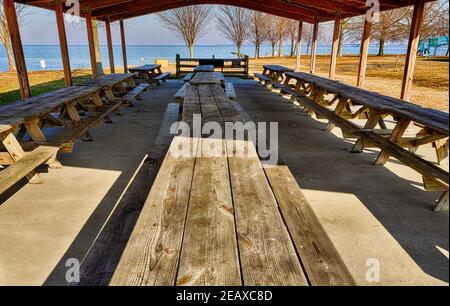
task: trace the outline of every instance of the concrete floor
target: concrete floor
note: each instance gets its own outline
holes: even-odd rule
[[[332,133],[323,133],[324,123],[307,117],[291,104],[252,81],[235,81],[235,87],[239,103],[255,121],[278,121],[280,154],[295,176],[316,213],[359,285],[449,285],[449,212],[434,212],[430,209],[439,194],[423,192],[420,175],[392,159],[384,168],[371,165],[377,154],[375,149],[359,155],[349,153],[352,143],[339,138],[339,128]],[[182,83],[178,81],[170,81],[158,88],[144,95],[144,100],[136,103],[136,108],[125,108],[125,116],[114,117],[114,124],[101,126],[93,131],[95,141],[91,143],[78,142],[73,153],[59,156],[65,168],[58,170],[43,169],[44,186],[20,184],[0,197],[0,284],[13,285],[65,285],[66,260],[70,258],[82,260],[149,150],[158,132],[167,102],[173,102],[173,96]],[[366,273],[374,262],[380,263],[380,282],[367,282]],[[424,148],[417,153],[433,156],[431,148]]]

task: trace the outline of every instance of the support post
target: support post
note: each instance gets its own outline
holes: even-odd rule
[[[296,64],[295,70],[298,72],[300,71],[301,65],[301,41],[302,35],[303,21],[301,20],[299,20],[298,25],[298,32],[297,45]]]
[[[337,12],[335,16],[334,26],[333,37],[332,48],[330,65],[329,74],[329,78],[334,78],[336,69],[338,51],[339,45],[340,25],[341,21],[340,16]]]
[[[55,6],[55,12],[58,31],[60,46],[61,55],[64,73],[65,85],[68,87],[72,86],[73,84],[71,72],[70,62],[65,28],[63,10],[63,6],[62,1],[58,0]]]
[[[410,100],[415,66],[416,58],[420,36],[421,28],[424,16],[425,4],[425,0],[418,0],[414,6],[414,11],[412,19],[412,24],[411,26],[405,65],[401,94],[401,99],[406,101]]]
[[[121,39],[122,47],[123,60],[124,70],[125,74],[126,73],[128,72],[127,57],[126,45],[125,36],[125,32],[124,21],[122,17],[120,20]]]
[[[317,45],[318,33],[319,19],[316,15],[313,27],[313,32],[311,48],[311,56],[310,69],[310,73],[315,73],[316,59],[316,53]]]
[[[372,20],[368,20],[367,16],[366,16],[364,24],[363,36],[362,36],[360,53],[359,66],[358,73],[357,86],[363,89],[364,85],[365,78],[368,56],[370,39],[370,35],[372,26]]]
[[[93,78],[96,78],[98,74],[97,71],[97,66],[95,52],[94,34],[93,32],[92,17],[90,9],[86,12],[85,18],[86,20],[87,35],[88,35],[89,50],[91,63],[92,75]]]
[[[21,98],[24,99],[31,97],[31,93],[25,60],[23,49],[18,21],[14,3],[14,0],[3,0],[4,12],[10,34],[11,41],[13,49],[14,57],[16,65],[16,70],[19,83]]]
[[[109,59],[110,65],[110,70],[113,75],[115,72],[115,68],[114,57],[112,39],[110,21],[110,17],[107,17],[105,23],[107,40],[108,48]]]

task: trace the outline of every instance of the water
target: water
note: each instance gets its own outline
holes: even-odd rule
[[[178,52],[182,57],[188,57],[188,50],[185,46],[169,45],[131,45],[127,47],[127,54],[129,65],[135,66],[145,63],[154,63],[155,58],[161,58],[168,59],[171,63],[175,62],[175,56]],[[41,70],[40,60],[45,60],[47,70],[58,70],[62,69],[61,57],[59,46],[47,45],[42,46],[36,45],[25,45],[24,50],[28,71]],[[200,58],[208,58],[214,56],[218,58],[231,58],[235,56],[231,53],[236,51],[233,45],[203,45],[195,47],[195,57]],[[69,50],[71,65],[72,69],[86,68],[90,68],[90,63],[88,46],[69,46]],[[406,45],[398,44],[400,45],[387,45],[385,49],[385,54],[405,54],[407,49]],[[0,46],[0,71],[6,71],[8,68],[8,64],[5,50]],[[359,44],[353,45],[345,45],[343,51],[344,55],[359,54]],[[121,47],[119,46],[114,46],[115,63],[117,67],[123,65]],[[330,54],[331,50],[331,46],[325,45],[319,45],[317,51],[319,55]],[[106,46],[101,46],[103,65],[109,67],[108,55]],[[247,45],[242,48],[242,53],[250,56],[254,56],[254,47],[251,45]],[[271,55],[271,48],[268,44],[261,47],[261,55]],[[371,45],[369,50],[370,54],[377,54],[378,50],[378,45]],[[284,55],[290,54],[290,46],[289,44],[284,47]],[[439,48],[437,54],[445,56],[446,48]],[[302,53],[306,54],[307,45],[302,45]]]

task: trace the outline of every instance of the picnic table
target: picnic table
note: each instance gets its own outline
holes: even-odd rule
[[[303,285],[349,285],[355,283],[345,265],[312,210],[288,168],[283,165],[263,167],[252,141],[245,139],[227,139],[223,133],[226,122],[247,122],[238,110],[235,103],[228,99],[222,86],[217,84],[188,85],[182,113],[183,120],[192,130],[194,114],[202,115],[200,124],[214,122],[222,128],[222,133],[191,136],[185,134],[175,137],[167,154],[111,281],[110,285]],[[237,146],[243,148],[247,155],[236,155]],[[176,154],[183,147],[188,154]]]
[[[214,65],[198,65],[194,68],[194,72],[214,72]]]
[[[150,84],[155,83],[159,84],[159,81],[165,80],[170,74],[169,72],[163,73],[161,69],[161,65],[157,64],[148,64],[142,66],[131,68],[128,70],[133,73],[137,73],[137,78],[142,79],[143,79]]]
[[[189,83],[192,85],[213,84],[224,85],[225,83],[225,78],[223,74],[224,73],[216,72],[198,72],[192,77]]]
[[[129,88],[133,89],[137,86],[134,80],[137,74],[135,73],[125,73],[123,74],[112,74],[101,76],[96,78],[77,85],[78,86],[98,86],[104,93],[109,101],[113,101],[117,98],[124,94],[128,91],[124,84],[125,82]],[[114,90],[116,90],[116,97]]]
[[[30,183],[43,183],[39,175],[34,169],[44,163],[52,167],[57,168],[61,166],[57,160],[56,155],[58,151],[71,151],[76,138],[82,136],[84,140],[92,141],[89,129],[103,119],[107,119],[110,112],[117,108],[118,104],[105,105],[99,95],[100,87],[91,85],[65,88],[59,90],[12,103],[4,106],[0,106],[0,139],[5,150],[0,153],[0,165],[8,167],[0,172],[0,194],[22,178],[26,176]],[[44,133],[43,128],[56,128],[63,132],[55,133],[49,139]],[[80,116],[80,110],[85,111],[85,116]]]
[[[278,65],[263,65],[263,75],[268,77],[273,81],[277,82],[281,80],[283,78],[283,74],[287,72],[291,72],[295,71],[293,69]]]
[[[392,156],[422,174],[425,189],[432,191],[442,191],[443,195],[439,199],[436,209],[448,208],[449,185],[448,170],[442,168],[414,153],[418,147],[431,143],[435,149],[438,163],[448,156],[449,140],[449,118],[447,113],[418,106],[418,105],[349,85],[333,80],[307,73],[295,72],[285,72],[284,84],[273,84],[274,88],[290,95],[301,104],[308,115],[323,119],[328,119],[329,122],[325,130],[330,131],[337,126],[341,128],[345,137],[358,139],[352,149],[352,153],[361,153],[365,147],[377,147],[382,149],[375,162],[376,165],[383,165]],[[413,135],[406,135],[409,126],[415,126],[417,132]],[[366,121],[363,127],[350,120],[357,119]],[[394,128],[388,128],[386,122],[387,118],[394,124]]]

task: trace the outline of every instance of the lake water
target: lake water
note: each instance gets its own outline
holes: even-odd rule
[[[129,65],[140,65],[144,63],[154,63],[155,58],[160,58],[169,59],[170,62],[175,62],[175,56],[178,52],[183,57],[188,57],[188,50],[185,46],[167,45],[131,45],[127,47],[127,54]],[[40,61],[45,59],[47,70],[57,70],[62,69],[61,57],[59,46],[45,45],[25,45],[24,50],[28,71],[41,70]],[[233,57],[232,53],[236,49],[231,45],[202,45],[195,48],[195,57],[200,58],[208,58],[214,56],[218,58],[228,58]],[[69,50],[72,69],[83,68],[90,68],[90,63],[88,46],[69,46]],[[406,53],[406,45],[388,45],[385,49],[385,54],[402,54]],[[6,53],[4,49],[0,46],[0,71],[6,71],[8,67]],[[354,45],[345,45],[343,51],[346,55],[359,53],[359,44]],[[115,62],[116,66],[122,66],[121,46],[114,46]],[[104,67],[109,66],[107,50],[107,46],[101,46]],[[254,56],[254,47],[251,45],[247,45],[242,48],[242,53],[250,56]],[[331,50],[331,46],[318,46],[318,54],[330,54]],[[271,47],[265,44],[261,49],[261,55],[271,55]],[[378,45],[370,45],[370,54],[377,54],[378,50]],[[290,45],[286,45],[284,49],[285,55],[290,53]],[[438,54],[444,55],[447,49],[442,48],[438,50]],[[302,45],[302,53],[306,54],[306,45]]]

